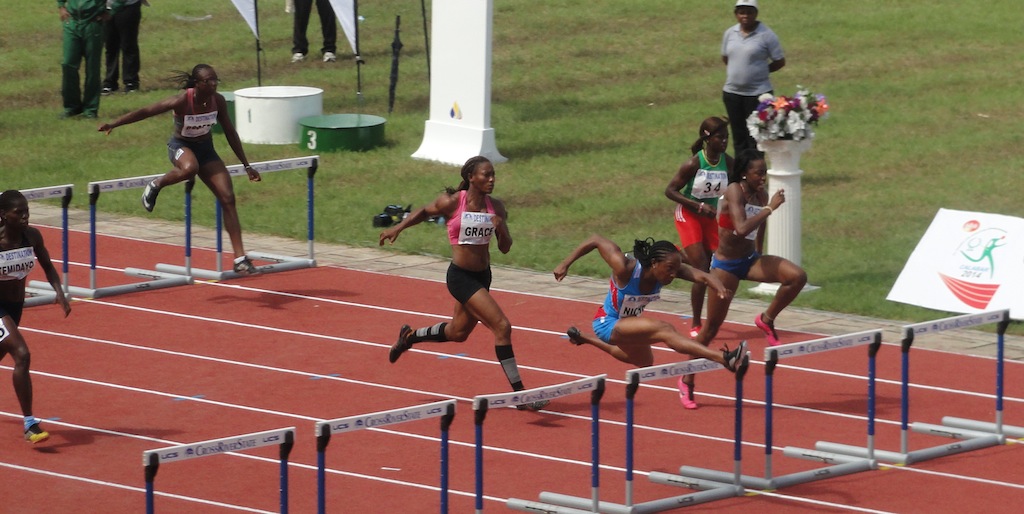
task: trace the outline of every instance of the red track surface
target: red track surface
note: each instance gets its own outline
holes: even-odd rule
[[[450,512],[474,511],[473,396],[508,391],[487,331],[480,327],[465,344],[420,345],[392,366],[385,357],[401,323],[424,326],[448,318],[452,303],[443,284],[332,267],[312,269],[137,293],[74,303],[72,316],[63,320],[57,307],[27,308],[21,328],[31,348],[36,412],[53,435],[47,443],[33,446],[20,440],[21,416],[9,385],[0,400],[0,482],[0,505],[9,512],[144,512],[143,451],[294,425],[297,440],[290,458],[290,512],[316,512],[315,422],[453,398],[459,400],[450,435]],[[890,467],[702,505],[720,512],[967,512],[1017,512],[1024,501],[1024,448],[1011,444],[900,467]],[[543,414],[493,409],[484,423],[484,511],[504,512],[507,497],[535,500],[542,491],[590,497],[590,410],[588,394],[556,400]],[[496,296],[516,327],[513,339],[526,386],[552,385],[607,373],[607,391],[601,404],[601,500],[624,502],[625,365],[591,348],[572,347],[561,334],[570,323],[588,328],[595,304],[497,291]],[[327,504],[329,512],[437,512],[439,500],[439,423],[433,419],[333,436],[327,451]],[[698,376],[699,411],[683,411],[671,382],[643,385],[636,398],[635,502],[643,502],[693,492],[648,482],[648,471],[676,473],[681,465],[729,471],[733,470],[734,381],[729,373],[718,371]],[[866,351],[861,347],[782,361],[775,374],[774,475],[821,467],[782,455],[782,446],[813,448],[816,440],[866,445]],[[155,480],[157,512],[277,512],[278,470],[276,446],[235,455],[222,455],[162,465]],[[938,423],[944,415],[993,421],[994,361],[914,348],[912,355],[911,421]],[[743,474],[764,477],[764,341],[756,327],[729,324],[715,346],[749,338],[753,362],[745,383]],[[134,280],[111,268],[150,267],[156,262],[182,263],[181,248],[102,237],[98,287]],[[876,448],[899,451],[899,347],[886,343],[879,354]],[[1008,362],[1005,423],[1024,427],[1024,365]],[[88,241],[73,233],[71,262],[88,262]],[[911,450],[946,444],[951,440],[912,433]],[[87,267],[74,266],[71,284],[87,287]],[[59,259],[59,233],[47,231],[50,250]],[[782,333],[785,342],[814,339],[812,334]],[[658,364],[680,359],[668,350],[655,353]],[[10,360],[0,368],[0,381],[9,384]],[[209,254],[195,259],[209,264]]]

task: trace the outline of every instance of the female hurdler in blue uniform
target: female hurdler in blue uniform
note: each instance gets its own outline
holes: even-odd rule
[[[56,300],[62,307],[66,316],[70,313],[71,307],[63,291],[59,275],[52,263],[39,231],[28,225],[29,211],[27,199],[18,190],[9,190],[0,194],[0,360],[9,353],[14,360],[13,383],[16,395],[24,417],[24,435],[26,440],[34,444],[44,441],[50,437],[33,415],[33,391],[29,372],[30,362],[30,352],[18,328],[24,305],[27,278],[37,259],[45,274],[47,280],[56,293]]]
[[[732,372],[746,353],[746,342],[741,342],[737,349],[716,351],[697,343],[682,335],[669,322],[640,316],[648,304],[659,299],[660,288],[678,278],[705,284],[721,297],[730,294],[717,278],[684,264],[681,252],[669,241],[636,240],[632,257],[626,256],[618,245],[596,233],[579,245],[554,271],[555,280],[560,281],[567,275],[569,266],[581,257],[596,249],[612,270],[609,292],[604,303],[598,310],[593,321],[594,337],[582,334],[575,326],[566,331],[571,342],[577,345],[588,344],[598,348],[619,360],[640,367],[651,366],[654,360],[651,345],[662,342],[678,353],[706,359],[722,364]]]

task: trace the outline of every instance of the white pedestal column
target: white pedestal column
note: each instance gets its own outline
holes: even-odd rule
[[[432,4],[431,47],[430,113],[425,125],[423,142],[412,158],[433,161],[460,166],[470,157],[482,154],[496,164],[508,160],[496,149],[494,129],[490,127],[491,87],[491,58],[493,15],[493,0],[434,0]]]
[[[759,149],[765,153],[768,167],[768,194],[769,200],[779,188],[785,190],[786,202],[768,218],[766,230],[765,253],[779,256],[800,265],[802,257],[801,248],[801,208],[802,200],[800,158],[811,146],[811,140],[805,139],[800,141],[784,140],[758,142]],[[780,285],[778,283],[756,285],[751,291],[757,293],[774,295]],[[806,285],[804,291],[816,289],[818,287]]]

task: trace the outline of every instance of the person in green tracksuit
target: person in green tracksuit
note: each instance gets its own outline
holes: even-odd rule
[[[107,7],[107,0],[56,0],[63,27],[62,91],[63,107],[62,119],[82,115],[88,118],[96,118],[98,114],[101,86],[101,61],[103,46],[103,23],[109,19],[111,10]],[[79,69],[84,56],[85,63],[84,88],[80,83]],[[111,1],[111,9],[120,8],[123,0]]]

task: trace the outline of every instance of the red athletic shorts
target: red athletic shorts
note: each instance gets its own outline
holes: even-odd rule
[[[677,204],[675,212],[675,225],[680,237],[681,247],[685,248],[697,243],[702,243],[706,251],[714,252],[719,244],[717,223],[714,217],[699,216],[681,205]]]

